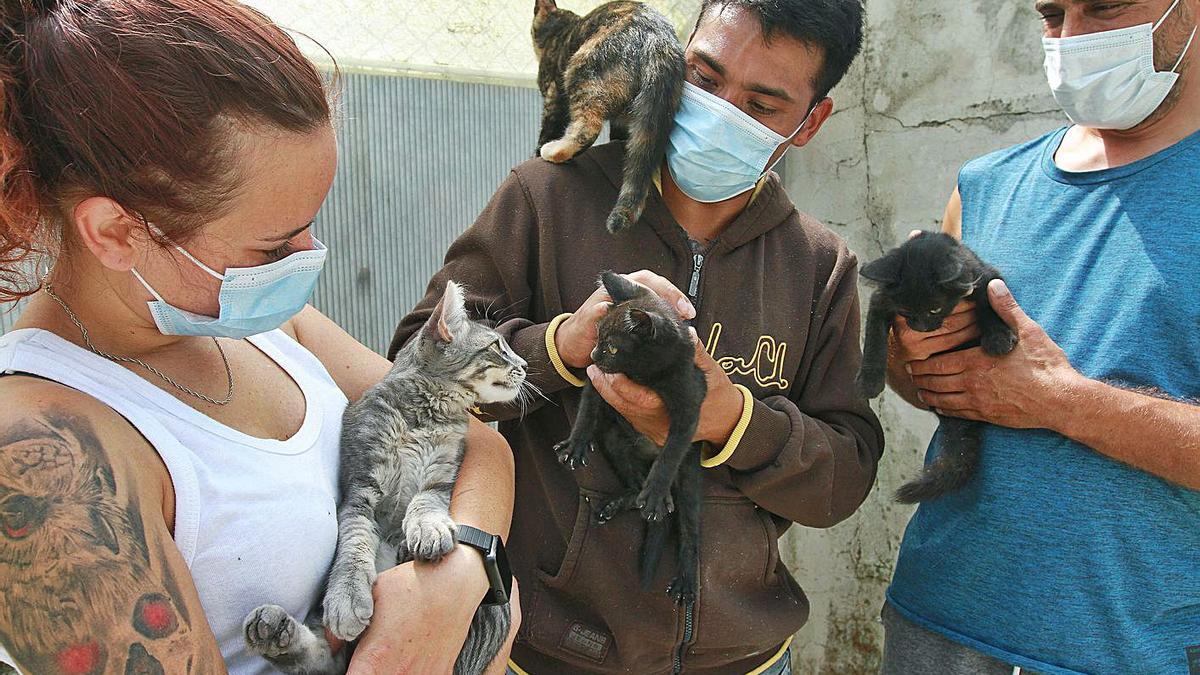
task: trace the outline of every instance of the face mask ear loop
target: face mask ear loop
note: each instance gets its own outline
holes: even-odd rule
[[[1170,72],[1174,73],[1176,72],[1182,63],[1194,41],[1200,26],[1193,29],[1193,31],[1182,53],[1177,62]]]
[[[131,268],[131,272],[135,277],[152,296],[159,302],[165,302],[161,295],[156,292],[144,279],[136,269]]]
[[[1157,23],[1155,23],[1152,29],[1152,32],[1156,32],[1157,30],[1165,21],[1171,14],[1179,4],[1180,0],[1176,0],[1168,9],[1160,19]]]
[[[815,109],[820,102],[819,100],[818,103],[813,105],[804,119],[792,134],[786,138],[785,143],[790,144],[792,140],[804,127],[807,123]],[[787,148],[783,153],[766,167],[763,172],[763,175],[772,170],[783,158],[787,153]]]
[[[162,232],[162,230],[152,223],[147,223],[149,228],[172,244],[176,250],[194,264],[218,280],[223,280],[224,276],[209,267],[173,241]]]
[[[215,271],[206,265],[180,246],[175,245],[175,249],[197,266],[217,279],[221,280],[225,279],[223,275]]]

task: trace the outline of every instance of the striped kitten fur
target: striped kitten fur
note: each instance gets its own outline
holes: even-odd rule
[[[605,223],[609,231],[615,234],[636,222],[642,213],[655,173],[664,159],[673,120],[681,98],[685,72],[684,52],[669,21],[655,10],[639,2],[621,0],[605,3],[583,17],[557,7],[554,0],[536,0],[532,32],[534,47],[539,60],[538,84],[543,97],[543,116],[536,155],[556,163],[566,162],[593,144],[607,119],[611,122],[611,137],[626,140],[623,182],[615,206]]]
[[[456,546],[456,526],[449,513],[450,499],[461,463],[471,408],[479,404],[512,401],[523,393],[527,365],[496,332],[467,318],[462,289],[451,281],[422,331],[397,355],[390,373],[345,410],[341,440],[339,530],[337,553],[327,582],[322,621],[302,625],[275,604],[259,607],[246,618],[245,635],[248,645],[286,673],[327,674],[346,672],[349,648],[334,656],[324,637],[324,626],[341,640],[353,641],[365,630],[373,613],[372,586],[379,572],[409,560],[438,561]],[[456,675],[481,674],[499,652],[510,629],[510,607],[506,605],[479,607],[454,668]]]

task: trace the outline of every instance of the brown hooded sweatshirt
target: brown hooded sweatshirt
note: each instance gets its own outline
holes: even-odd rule
[[[837,235],[796,210],[773,173],[752,202],[707,249],[691,241],[654,191],[639,223],[615,237],[603,226],[620,184],[622,145],[598,146],[562,166],[534,159],[515,168],[473,225],[450,248],[423,301],[398,325],[389,358],[424,324],[449,278],[465,284],[475,317],[492,319],[517,353],[529,362],[530,381],[545,394],[521,412],[518,407],[486,408],[514,449],[516,468],[516,504],[507,550],[521,587],[523,619],[511,660],[527,673],[746,673],[769,661],[808,618],[808,601],[781,561],[776,540],[791,523],[827,528],[851,515],[870,491],[883,446],[882,429],[868,405],[854,395],[854,379],[861,359],[855,257]],[[581,392],[552,363],[546,337],[551,320],[578,307],[596,288],[599,271],[631,272],[645,268],[664,276],[691,297],[698,313],[694,325],[709,351],[736,384],[744,385],[754,396],[742,420],[744,432],[723,464],[705,470],[698,598],[692,606],[679,606],[664,592],[676,569],[673,546],[664,555],[653,592],[639,590],[637,557],[643,532],[639,512],[629,511],[600,526],[592,518],[590,505],[621,490],[613,472],[594,451],[586,467],[571,471],[559,463],[551,447],[569,435]]]

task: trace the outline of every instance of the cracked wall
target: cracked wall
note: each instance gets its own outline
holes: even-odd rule
[[[971,158],[1042,134],[1066,121],[1050,96],[1041,68],[1040,23],[1031,0],[868,0],[865,50],[844,82],[833,93],[836,111],[811,146],[789,155],[783,178],[799,209],[816,216],[846,239],[862,261],[871,260],[900,241],[912,228],[937,229],[961,164]],[[927,442],[936,424],[933,415],[917,411],[889,392],[875,403],[888,439],[875,490],[855,517],[825,532],[795,526],[782,540],[783,554],[810,598],[811,620],[797,636],[793,652],[796,673],[877,673],[883,634],[877,619],[903,530],[913,509],[893,503],[889,497],[899,485],[919,472]]]

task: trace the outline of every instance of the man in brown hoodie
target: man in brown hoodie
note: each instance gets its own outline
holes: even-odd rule
[[[770,168],[790,146],[806,146],[833,110],[827,93],[842,78],[861,46],[861,0],[704,0],[698,24],[686,48],[688,84],[658,183],[639,222],[615,237],[606,233],[605,222],[621,182],[622,145],[598,146],[559,166],[536,159],[515,168],[476,222],[452,245],[423,302],[398,326],[389,357],[423,324],[450,278],[465,284],[477,315],[493,320],[517,353],[529,362],[530,381],[546,395],[525,408],[485,408],[515,449],[516,500],[508,552],[522,591],[523,620],[510,665],[515,673],[787,673],[787,644],[809,615],[806,598],[779,558],[777,539],[791,523],[827,528],[853,514],[871,488],[884,442],[880,425],[866,403],[855,396],[853,381],[860,362],[856,259],[837,235],[796,210]],[[668,422],[659,399],[622,377],[605,375],[590,365],[597,321],[608,305],[595,280],[602,270],[627,271],[693,317],[701,345],[696,357],[710,384],[695,440],[705,443],[699,589],[696,601],[678,604],[664,592],[676,566],[671,550],[664,555],[654,591],[639,589],[637,556],[643,528],[638,511],[629,511],[600,526],[592,517],[592,504],[621,490],[615,474],[595,452],[574,472],[559,463],[551,447],[569,435],[585,377],[640,431],[661,442]]]

